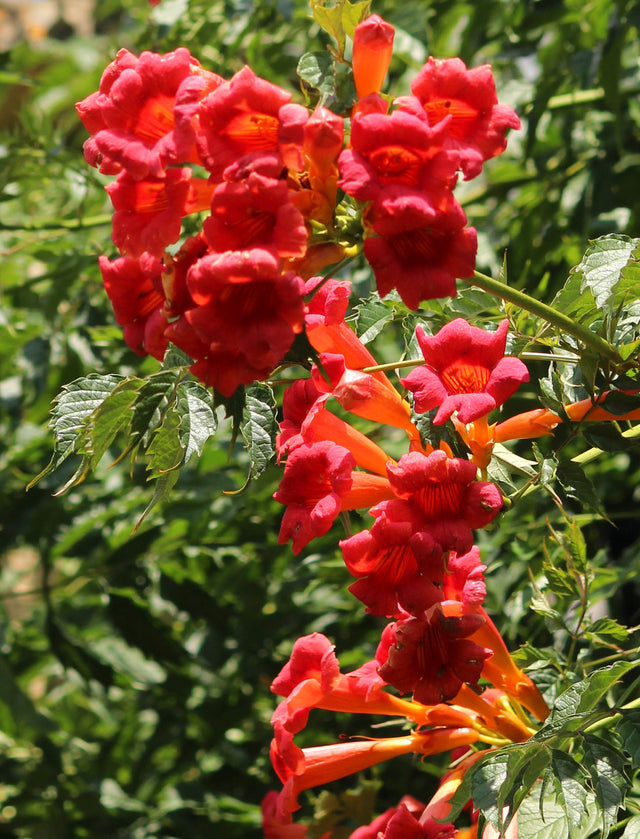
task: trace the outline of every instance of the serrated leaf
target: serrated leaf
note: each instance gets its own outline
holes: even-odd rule
[[[622,716],[617,726],[617,730],[622,740],[622,745],[624,749],[630,756],[635,769],[640,768],[640,711],[636,710],[623,710],[620,712]]]
[[[352,38],[357,25],[370,15],[372,0],[358,0],[355,2],[346,2],[343,6],[342,22],[345,33]]]
[[[536,462],[524,458],[514,453],[502,444],[496,444],[491,456],[507,466],[512,470],[529,477],[534,477],[537,473]]]
[[[311,7],[313,18],[325,32],[326,32],[337,42],[340,55],[343,56],[346,43],[346,35],[342,23],[342,10],[345,0],[338,0],[338,4],[333,7],[327,7],[323,5],[324,0],[311,0]]]
[[[254,480],[263,474],[275,453],[275,435],[278,427],[275,415],[275,402],[271,388],[264,384],[256,383],[246,390],[246,403],[243,415],[243,424],[241,430],[250,459],[251,476]]]
[[[88,457],[91,470],[95,467],[119,432],[128,432],[132,417],[131,409],[137,399],[143,380],[133,377],[121,382],[106,396],[102,402],[91,414],[78,437],[75,449]]]
[[[395,307],[391,306],[383,301],[376,295],[372,295],[356,307],[358,313],[357,322],[357,331],[362,343],[366,344],[375,338],[394,317],[396,312]]]
[[[627,628],[611,618],[606,617],[597,620],[589,626],[585,636],[587,639],[592,638],[598,639],[603,638],[610,640],[623,642],[629,637],[630,632]]]
[[[593,710],[610,688],[625,674],[638,665],[640,662],[619,661],[593,671],[584,679],[570,687],[558,696],[551,713],[549,720],[554,722],[567,719],[572,716]]]
[[[591,786],[600,810],[603,835],[607,836],[611,828],[616,822],[618,811],[623,802],[625,793],[630,783],[624,773],[624,760],[619,751],[611,746],[603,740],[587,734],[584,741],[584,762],[591,779]]]
[[[599,514],[604,517],[605,513],[598,494],[593,484],[580,464],[572,460],[562,460],[557,463],[555,475],[566,496],[581,503],[585,509]]]
[[[582,260],[573,270],[581,279],[580,290],[587,288],[592,292],[597,307],[602,308],[609,302],[614,290],[620,279],[623,270],[633,258],[633,253],[638,245],[638,240],[616,234],[612,234],[593,241],[585,253]]]
[[[627,394],[620,391],[610,391],[602,403],[602,407],[612,414],[618,416],[631,412],[640,408],[640,397],[636,394]]]
[[[162,364],[162,369],[187,368],[192,364],[192,359],[180,349],[174,345],[170,344],[165,354]]]
[[[496,830],[500,831],[502,826],[502,814],[501,809],[497,804],[501,790],[508,784],[508,776],[509,754],[503,751],[482,762],[473,769],[470,796],[473,800],[475,807],[481,810],[484,816]]]
[[[571,828],[571,824],[563,808],[555,797],[555,792],[550,784],[539,784],[533,788],[530,795],[523,800],[517,815],[517,839],[570,839],[585,839],[592,834],[598,822],[597,809],[594,805],[594,798],[591,793],[587,793],[587,818],[583,820],[579,828]]]
[[[134,529],[134,533],[137,531],[150,512],[156,505],[165,501],[168,497],[179,476],[179,472],[177,469],[160,475],[155,479],[153,495],[137,522]]]
[[[551,749],[550,774],[555,800],[563,809],[572,830],[578,829],[587,813],[586,801],[587,797],[587,790],[585,786],[586,774],[580,765],[569,755],[556,749]]]
[[[177,411],[172,407],[165,413],[162,423],[155,431],[152,439],[146,451],[147,461],[147,468],[150,473],[149,479],[177,469],[183,461],[184,453],[180,438],[180,417]]]
[[[331,6],[325,5],[326,0],[311,0],[311,8],[314,20],[335,40],[338,46],[340,56],[343,56],[346,43],[346,35],[352,36],[356,25],[370,14],[371,0],[359,0],[353,3],[348,0],[330,0]]]
[[[140,445],[147,447],[153,434],[162,421],[163,417],[169,406],[175,402],[176,396],[176,383],[180,375],[180,371],[177,367],[173,369],[161,371],[148,377],[140,389],[134,408],[133,416],[131,422],[128,449],[133,450]]]
[[[552,629],[566,629],[565,624],[559,611],[553,608],[543,593],[539,591],[531,597],[530,604],[530,608],[547,619]]]
[[[183,458],[185,465],[195,453],[201,457],[205,443],[209,438],[216,434],[217,426],[217,420],[214,411],[213,398],[209,390],[199,383],[194,381],[179,382],[177,389],[177,398],[176,409],[180,417],[179,433],[180,443],[184,451]]]
[[[523,800],[529,795],[532,788],[540,778],[550,761],[550,754],[546,746],[533,749],[527,744],[514,751],[514,755],[520,750],[519,761],[522,771],[518,772],[519,767],[512,758],[510,762],[508,776],[509,780],[505,787],[511,787],[508,794],[500,797],[499,804],[502,808],[503,829],[507,827],[513,819]],[[509,808],[507,815],[504,811],[505,806]]]
[[[74,452],[76,441],[86,422],[93,412],[115,388],[123,380],[123,376],[115,374],[90,374],[65,386],[55,400],[52,409],[52,418],[49,423],[54,435],[54,451],[48,465],[28,484],[27,490],[52,472]]]

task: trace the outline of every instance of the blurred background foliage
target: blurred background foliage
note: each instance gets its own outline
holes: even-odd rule
[[[26,493],[25,486],[49,461],[52,441],[47,425],[50,404],[63,385],[88,372],[151,373],[158,363],[133,356],[123,343],[101,285],[96,257],[115,254],[110,241],[110,208],[102,177],[83,162],[84,133],[73,104],[96,89],[103,69],[119,49],[167,51],[183,44],[207,67],[227,77],[248,62],[256,73],[297,92],[296,63],[305,50],[322,50],[327,40],[310,17],[306,0],[165,0],[153,10],[144,0],[33,1],[0,3],[0,482],[0,835],[32,838],[259,837],[259,802],[267,790],[278,786],[268,761],[269,720],[275,701],[268,688],[298,635],[323,630],[336,644],[344,670],[371,659],[381,626],[347,595],[348,577],[336,548],[340,525],[297,557],[276,543],[281,509],[271,500],[280,472],[274,467],[238,497],[222,493],[243,486],[248,469],[240,449],[228,458],[229,430],[226,425],[182,474],[169,502],[135,527],[151,495],[143,470],[105,461],[84,484],[59,498],[52,495],[74,468],[69,464]],[[632,0],[525,0],[516,4],[492,0],[374,0],[372,8],[396,26],[396,45],[388,90],[402,95],[428,55],[462,57],[468,65],[492,62],[500,101],[517,108],[524,130],[511,133],[507,152],[458,193],[480,240],[478,268],[497,277],[505,249],[509,283],[550,302],[591,238],[605,233],[640,234],[640,88],[640,7]],[[598,615],[632,626],[640,622],[640,547],[637,512],[640,459],[632,443],[601,436],[597,444],[608,450],[587,466],[609,520],[585,512],[565,498],[566,515],[583,526],[595,577],[591,606]],[[543,573],[542,545],[547,541],[549,562],[563,562],[562,550],[549,535],[548,523],[562,524],[562,512],[543,490],[513,509],[497,529],[479,537],[488,569],[488,606],[514,649],[527,641],[522,660],[539,661],[537,650],[563,645],[543,607],[531,612],[532,581]],[[319,808],[369,820],[376,779],[385,779],[375,807],[377,813],[407,792],[426,801],[438,778],[431,765],[400,761],[372,773],[358,795],[339,801],[322,797]],[[331,742],[339,733],[367,733],[360,721],[318,713],[318,727],[305,731],[308,743]],[[480,293],[467,293],[453,305],[495,319],[499,308]],[[403,338],[386,333],[377,340],[385,361],[398,357]],[[583,643],[578,655],[604,658],[616,645],[613,635],[599,650]],[[521,405],[537,406],[537,388],[533,382]],[[362,266],[355,274],[364,293],[371,279]]]

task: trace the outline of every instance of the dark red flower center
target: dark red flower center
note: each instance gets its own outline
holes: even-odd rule
[[[401,261],[409,263],[418,262],[431,263],[438,260],[441,255],[441,244],[442,236],[427,227],[396,234],[388,239],[390,245]]]
[[[427,517],[432,520],[459,515],[462,509],[466,486],[461,484],[448,481],[429,483],[416,493],[413,497]]]

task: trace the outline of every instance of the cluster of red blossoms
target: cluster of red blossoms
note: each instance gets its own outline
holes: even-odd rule
[[[509,439],[509,430],[488,422],[489,413],[502,405],[529,376],[522,361],[506,355],[507,320],[493,334],[456,319],[430,337],[418,326],[417,337],[425,359],[401,382],[412,395],[416,414],[438,408],[432,421],[439,426],[452,418],[477,444],[474,459],[457,458],[445,443],[436,449],[422,442],[407,403],[382,371],[374,369],[376,361],[344,320],[350,284],[329,279],[314,296],[305,320],[307,333],[320,358],[309,379],[293,382],[285,392],[277,455],[286,460],[280,487],[273,497],[286,506],[279,542],[291,541],[297,554],[315,537],[326,534],[340,512],[370,507],[372,526],[339,542],[345,564],[355,581],[349,589],[370,613],[394,619],[384,628],[374,660],[349,674],[341,674],[329,640],[318,634],[297,640],[290,660],[271,687],[284,698],[273,716],[272,762],[284,787],[266,798],[264,824],[268,839],[306,835],[304,826],[291,824],[300,791],[337,779],[402,754],[428,755],[478,744],[496,745],[526,739],[533,733],[523,708],[542,721],[549,711],[535,685],[513,662],[485,608],[484,568],[472,532],[489,524],[502,509],[502,495],[494,484],[477,478],[478,458],[485,466],[496,439]],[[409,835],[424,839],[444,839],[475,835],[436,821],[447,816],[450,798],[479,752],[469,752],[452,775],[446,775],[436,796],[427,806],[412,800],[354,835],[354,839],[389,839]],[[399,737],[366,740],[300,749],[292,738],[305,727],[311,708],[399,717],[413,726],[412,732]],[[404,430],[409,450],[397,460],[330,408],[334,405],[356,416]],[[548,432],[560,418],[531,426],[531,436]],[[529,415],[521,415],[521,422],[505,421],[522,433]]]
[[[339,262],[353,242],[344,241],[335,221],[339,200],[349,201],[361,217],[365,255],[372,267],[382,296],[395,287],[408,307],[417,308],[422,300],[455,294],[455,278],[473,274],[477,237],[452,194],[459,172],[467,179],[479,174],[483,162],[504,150],[506,130],[520,125],[512,109],[498,104],[489,65],[468,71],[460,59],[429,60],[411,84],[411,94],[390,102],[379,94],[391,56],[393,28],[374,14],[356,28],[352,63],[359,98],[352,111],[350,136],[344,149],[344,119],[320,106],[313,111],[292,102],[290,94],[244,67],[229,80],[207,70],[183,47],[166,54],[120,52],[103,74],[98,91],[77,104],[78,113],[91,136],[85,145],[85,159],[102,173],[117,176],[107,189],[114,208],[112,239],[120,254],[117,259],[99,258],[104,285],[128,345],[137,352],[161,359],[170,341],[193,359],[192,373],[227,397],[239,386],[266,379],[288,353],[308,314],[306,281],[325,267]]]

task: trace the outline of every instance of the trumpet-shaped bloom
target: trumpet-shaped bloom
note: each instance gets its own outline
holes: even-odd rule
[[[340,545],[347,568],[352,575],[358,578],[348,589],[367,606],[367,613],[398,617],[404,609],[409,609],[419,590],[421,599],[430,598],[432,603],[441,599],[441,591],[435,586],[444,580],[445,563],[441,546],[427,530],[428,524],[423,514],[406,501],[396,499],[379,504],[370,511],[376,520],[371,528],[342,541]]]
[[[432,755],[473,743],[479,739],[476,731],[469,728],[441,728],[424,731],[419,730],[403,737],[372,739],[299,749],[293,742],[292,735],[282,727],[276,734],[271,746],[270,754],[272,765],[285,786],[280,794],[277,810],[281,815],[298,809],[297,796],[301,791],[345,777],[401,755],[410,754]]]
[[[296,447],[289,455],[279,489],[274,495],[275,500],[287,506],[282,522],[278,541],[280,545],[292,538],[294,555],[298,553],[313,538],[327,533],[341,509],[342,499],[352,487],[352,472],[356,465],[354,457],[348,450],[329,441]]]
[[[402,619],[395,624],[394,641],[389,647],[387,661],[380,669],[381,677],[402,693],[413,693],[414,701],[431,704],[453,699],[463,684],[477,685],[485,660],[492,655],[491,651],[470,640],[469,636],[473,634],[484,621],[484,617],[478,614],[464,614],[459,617],[453,617],[446,614],[442,604],[436,604],[420,615]]]
[[[320,361],[324,372],[331,382],[330,391],[333,396],[344,409],[358,416],[403,429],[413,439],[418,439],[418,434],[415,426],[411,421],[411,417],[409,405],[396,390],[372,374],[350,369],[346,366],[344,357],[338,353],[320,353]],[[312,369],[312,377],[319,391],[326,391],[329,387],[320,370],[315,365]]]
[[[205,166],[211,174],[214,181],[221,181],[226,168],[244,156],[257,152],[277,152],[286,167],[293,171],[301,171],[304,164],[302,149],[304,138],[304,126],[308,118],[308,110],[301,105],[290,104],[291,95],[276,85],[255,75],[249,66],[245,66],[229,81],[221,85],[202,101],[199,111],[200,127],[197,139],[197,144]]]
[[[466,320],[459,318],[447,324],[435,336],[427,336],[421,326],[416,327],[416,335],[426,363],[412,371],[401,383],[414,393],[415,410],[421,413],[437,407],[434,423],[441,424],[447,421],[456,410],[460,423],[471,423],[504,403],[529,376],[526,366],[519,359],[504,356],[509,322],[505,318],[494,334],[470,325]]]
[[[147,178],[137,181],[126,171],[121,172],[116,181],[106,187],[115,210],[113,218],[112,239],[122,254],[136,258],[146,252],[156,257],[161,258],[167,246],[176,242],[180,237],[183,216],[209,208],[213,189],[205,180],[192,177],[191,168],[169,169],[164,178]]]
[[[459,151],[461,168],[466,179],[471,179],[480,173],[483,162],[501,153],[506,148],[506,130],[520,128],[520,120],[510,107],[498,104],[491,66],[485,65],[469,70],[460,58],[438,59],[430,57],[411,84],[411,92],[421,102],[430,124],[435,125],[446,117],[450,117],[447,133],[446,146]]]
[[[427,521],[439,524],[442,551],[454,550],[458,553],[466,553],[472,546],[472,530],[486,526],[497,514],[502,506],[502,497],[495,484],[475,480],[476,465],[464,459],[448,457],[444,451],[437,450],[428,455],[416,451],[403,455],[397,464],[389,463],[387,467],[390,483],[397,497],[405,499],[425,516]]]
[[[365,240],[364,248],[365,255],[374,272],[379,293],[384,297],[395,287],[405,304],[415,311],[423,300],[456,295],[456,278],[471,276],[475,268],[477,238],[475,229],[464,227],[466,218],[461,208],[452,199],[446,211],[436,211],[424,198],[409,191],[398,190],[396,195],[385,199],[384,212],[378,211],[367,218],[370,233]]]
[[[161,360],[168,344],[165,332],[168,325],[164,308],[165,300],[162,288],[162,266],[158,259],[144,253],[140,259],[122,257],[112,261],[103,256],[99,257],[99,264],[106,293],[113,307],[117,323],[123,327],[124,338],[129,347],[139,355],[150,354]]]
[[[322,440],[330,440],[351,450],[358,466],[379,475],[386,475],[386,467],[389,457],[379,446],[352,426],[329,411],[325,406],[330,395],[319,393],[312,378],[293,382],[287,389],[283,397],[283,418],[280,424],[280,432],[276,437],[276,448],[279,459],[288,451],[303,443],[310,443]]]
[[[191,368],[193,374],[229,397],[239,385],[266,378],[289,350],[296,333],[302,331],[304,314],[302,280],[291,272],[282,273],[277,258],[271,253],[258,249],[247,251],[230,251],[220,254],[207,254],[192,265],[187,274],[187,288],[196,305],[168,327],[167,336],[195,360]]]
[[[450,199],[449,194],[457,179],[458,158],[456,153],[442,150],[442,140],[447,124],[431,128],[426,120],[402,110],[397,110],[388,115],[380,113],[357,114],[353,119],[350,147],[341,153],[339,161],[341,176],[339,184],[344,191],[361,201],[373,201],[384,209],[390,187],[401,186],[418,194],[434,208],[444,207]]]
[[[286,182],[253,171],[241,180],[222,183],[215,190],[211,204],[211,216],[204,220],[203,227],[205,237],[214,251],[241,250],[251,248],[271,249],[281,258],[300,258],[306,254],[307,232],[303,217],[299,211],[290,201]]]
[[[92,136],[84,145],[87,162],[107,174],[117,174],[125,168],[133,178],[161,177],[169,164],[200,161],[193,145],[194,135],[188,131],[174,132],[176,124],[174,108],[181,86],[194,76],[198,76],[198,95],[214,88],[222,82],[222,78],[203,69],[184,47],[163,55],[144,51],[139,58],[127,50],[121,49],[116,58],[104,71],[98,91],[75,105],[81,120]],[[183,117],[190,118],[196,109],[198,96],[193,97],[193,83],[190,84],[190,106],[183,102]]]
[[[382,715],[405,718],[421,725],[454,726],[467,726],[473,722],[473,717],[464,712],[446,705],[424,706],[396,696],[383,690],[385,683],[378,674],[378,667],[385,662],[374,659],[356,670],[342,674],[333,646],[326,637],[317,633],[297,639],[290,659],[271,685],[272,691],[285,697],[275,710],[272,719],[273,728],[283,727],[292,734],[298,733],[306,726],[310,710],[316,708],[338,712]]]

